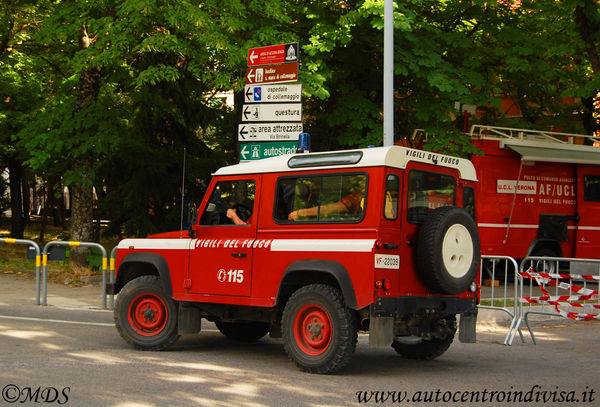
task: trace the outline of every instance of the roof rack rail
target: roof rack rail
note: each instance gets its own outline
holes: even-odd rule
[[[595,142],[600,141],[596,136],[586,135],[537,130],[514,128],[480,125],[473,125],[469,134],[471,138],[488,139],[495,139],[500,140],[507,139],[527,141],[540,141],[565,144],[583,144],[583,142],[576,142],[576,140],[583,140],[588,139]]]

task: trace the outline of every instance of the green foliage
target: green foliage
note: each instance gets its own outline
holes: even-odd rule
[[[85,183],[95,185],[101,215],[112,220],[111,231],[116,234],[139,235],[176,228],[179,222],[183,150],[187,150],[186,201],[199,203],[211,172],[221,165],[237,161],[236,129],[241,102],[233,109],[224,103],[219,91],[236,91],[236,102],[241,101],[248,48],[297,41],[301,44],[300,79],[303,85],[304,128],[313,134],[313,148],[321,150],[378,145],[382,140],[383,0],[149,0],[49,1],[13,0],[0,4],[0,163],[13,156],[26,163],[39,175],[70,185]],[[567,131],[582,131],[581,121],[574,120],[573,111],[589,117],[590,109],[581,103],[600,89],[600,66],[594,65],[600,36],[600,6],[594,0],[523,0],[518,7],[509,2],[428,0],[408,0],[395,3],[394,83],[396,141],[409,139],[415,129],[422,129],[429,135],[426,148],[458,155],[477,153],[462,133],[462,113],[455,106],[478,105],[480,114],[470,120],[487,124],[515,125],[514,119],[505,118],[499,109],[501,96],[513,96],[525,115],[517,124],[522,127],[550,127]],[[573,98],[574,104],[565,104],[565,97]]]

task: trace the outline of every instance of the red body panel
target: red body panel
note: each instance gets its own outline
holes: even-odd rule
[[[484,155],[474,155],[470,158],[477,170],[479,180],[477,198],[476,215],[481,241],[482,255],[505,255],[520,259],[529,254],[537,239],[540,215],[562,215],[568,217],[568,241],[560,241],[563,257],[600,258],[600,217],[598,213],[599,203],[583,201],[582,174],[600,174],[598,166],[546,162],[522,163],[521,156],[512,150],[499,148],[499,140],[474,140],[475,146],[484,152]],[[519,179],[516,194],[515,188]]]

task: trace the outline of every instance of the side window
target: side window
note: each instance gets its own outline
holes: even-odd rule
[[[466,186],[463,189],[463,209],[465,209],[471,216],[475,221],[475,197],[474,190],[472,187]]]
[[[408,177],[408,210],[407,216],[410,223],[419,223],[423,222],[429,211],[444,206],[451,205],[455,205],[456,199],[456,182],[454,177],[449,175],[418,170],[411,170]]]
[[[280,178],[277,183],[275,209],[274,217],[277,222],[312,223],[317,222],[357,222],[362,219],[365,209],[367,178],[367,174],[304,176]]]
[[[219,225],[248,224],[252,222],[252,212],[254,207],[254,203],[256,190],[256,184],[255,180],[233,180],[229,181],[221,181],[216,184],[211,196],[208,204],[201,218],[200,225]]]
[[[400,181],[398,176],[391,174],[386,178],[386,190],[385,195],[384,214],[385,218],[389,220],[393,220],[397,219],[398,214],[400,187]]]
[[[600,202],[600,176],[596,175],[584,175],[584,201]]]

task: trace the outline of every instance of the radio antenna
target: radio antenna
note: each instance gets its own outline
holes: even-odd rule
[[[183,152],[183,163],[182,178],[181,199],[181,207],[180,228],[180,238],[184,237],[183,236],[183,226],[184,210],[184,206],[185,184],[185,179],[186,157],[186,147],[184,147]]]

